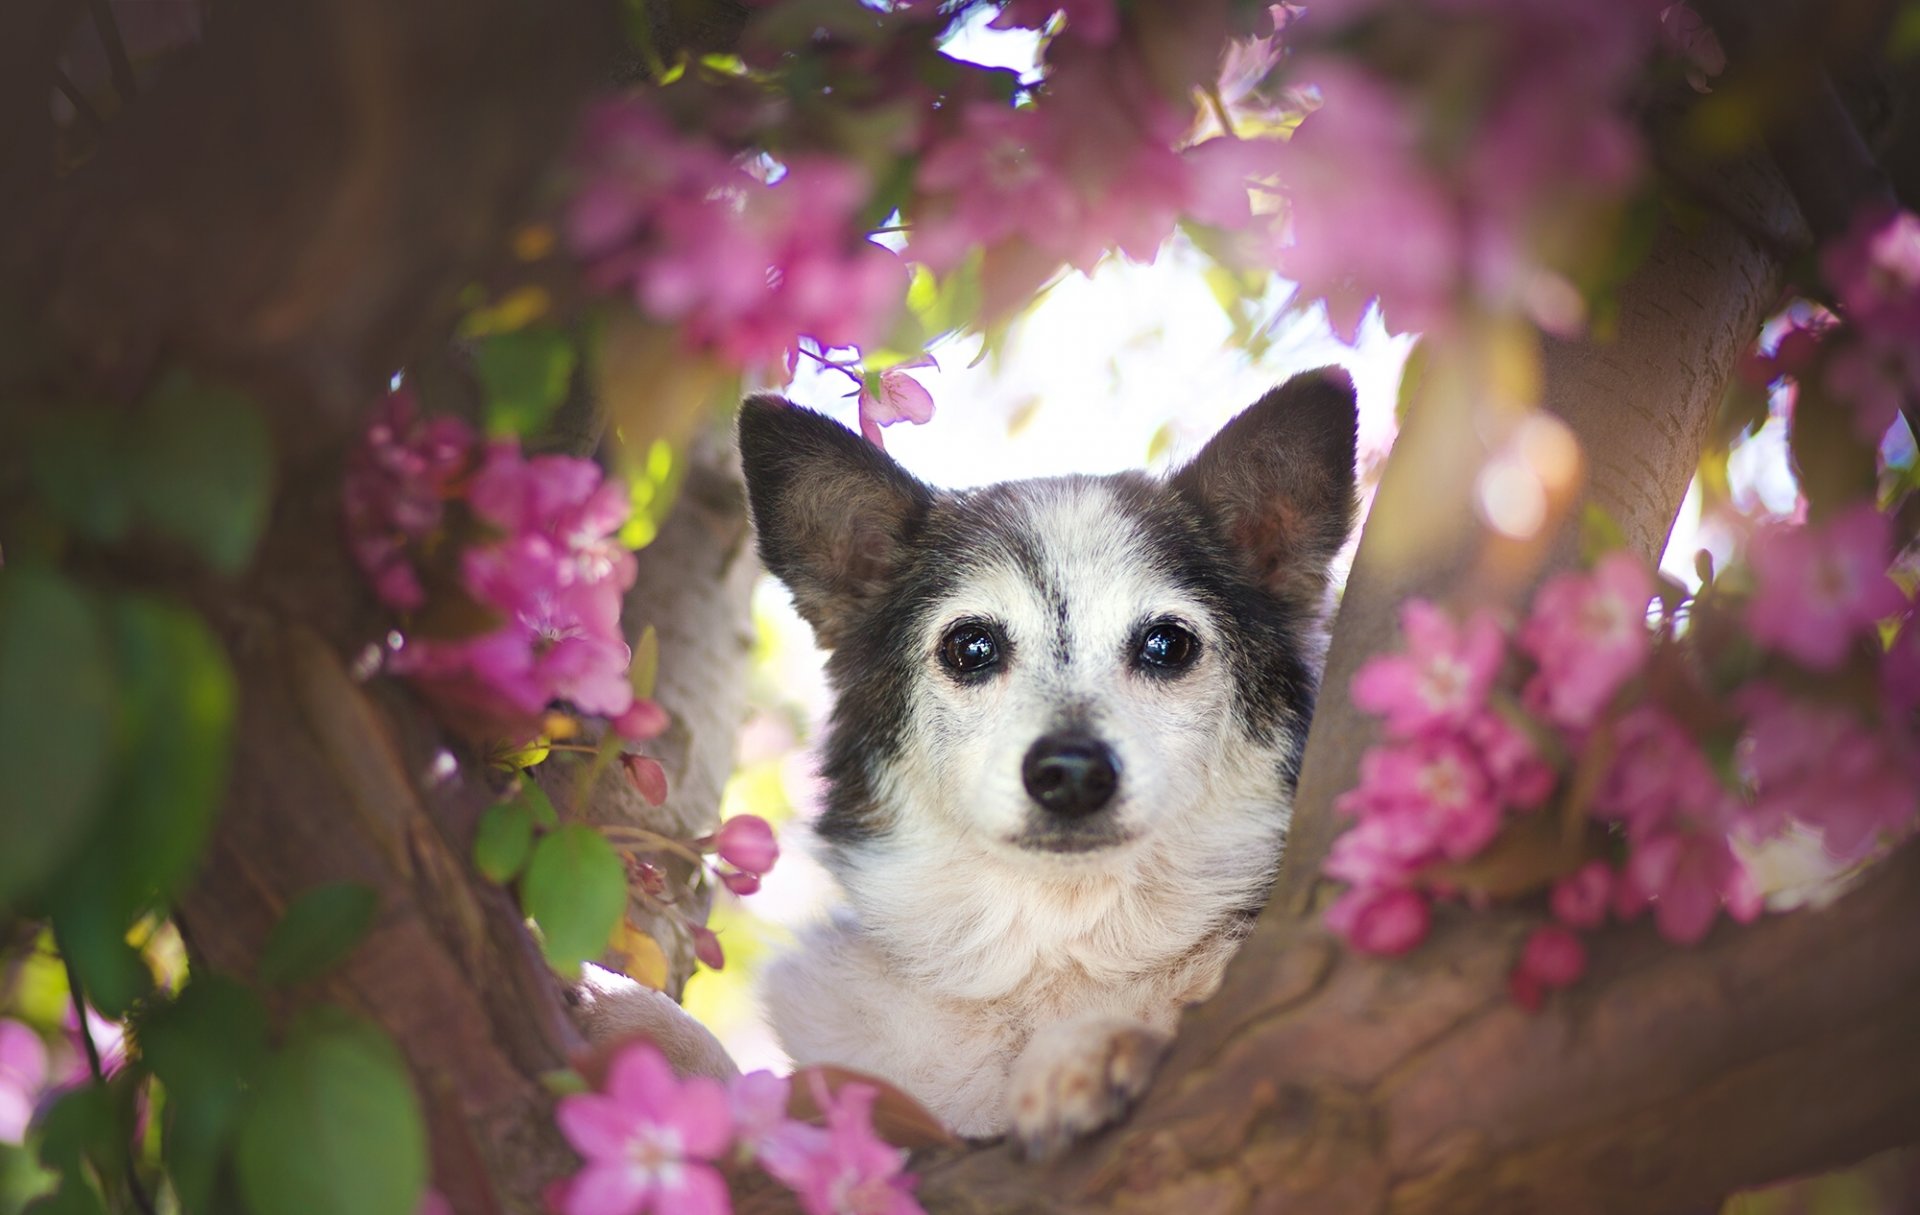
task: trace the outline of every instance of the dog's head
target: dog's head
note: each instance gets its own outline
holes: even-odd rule
[[[1011,482],[963,492],[937,491],[914,478],[878,449],[831,420],[767,395],[746,402],[739,437],[764,564],[785,582],[826,650],[837,699],[823,761],[830,791],[817,831],[836,855],[905,834],[1065,868],[1124,855],[1141,841],[1206,830],[1219,814],[1246,814],[1253,799],[1268,807],[1262,829],[1276,846],[1317,676],[1329,562],[1346,539],[1353,515],[1356,416],[1351,382],[1336,368],[1298,375],[1238,416],[1189,463],[1164,481],[1138,473]]]

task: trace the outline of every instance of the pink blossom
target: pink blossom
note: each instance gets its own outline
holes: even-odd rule
[[[670,717],[657,701],[647,698],[636,698],[626,711],[614,717],[610,723],[611,728],[621,737],[630,742],[645,742],[657,737],[670,726]]]
[[[904,1170],[906,1153],[879,1138],[872,1127],[872,1110],[879,1091],[869,1084],[845,1083],[830,1095],[818,1071],[809,1073],[816,1101],[826,1116],[826,1128],[791,1123],[763,1141],[758,1154],[761,1164],[771,1174],[795,1191],[808,1215],[925,1215],[911,1194],[915,1178]]]
[[[1678,944],[1694,945],[1706,935],[1723,903],[1731,916],[1742,923],[1753,920],[1762,909],[1758,891],[1722,832],[1663,832],[1637,842],[1630,854],[1616,900],[1616,909],[1630,914],[1633,907],[1652,904],[1657,927],[1663,936]]]
[[[1051,112],[1038,107],[1014,108],[999,102],[977,101],[963,107],[957,132],[929,147],[917,167],[916,185],[921,194],[907,242],[908,255],[941,273],[959,264],[971,249],[995,244],[1017,235],[1041,246],[1072,228],[1079,203],[1071,186],[1054,171],[1055,137]]]
[[[1709,81],[1725,71],[1727,62],[1724,51],[1715,33],[1689,4],[1675,3],[1662,10],[1660,16],[1662,34],[1669,47],[1686,61],[1688,81],[1698,93],[1711,92]]]
[[[1688,816],[1701,823],[1719,823],[1727,792],[1692,736],[1662,710],[1648,703],[1629,710],[1614,724],[1613,739],[1614,753],[1593,799],[1592,810],[1596,817],[1627,823],[1631,836],[1638,838],[1666,827],[1677,816]]]
[[[1824,369],[1823,382],[1829,391],[1852,410],[1855,434],[1863,443],[1878,445],[1897,420],[1906,401],[1920,396],[1920,346],[1911,332],[1894,332],[1882,327],[1852,326],[1845,340],[1837,343]],[[1920,310],[1915,313],[1915,328],[1920,330]]]
[[[1747,611],[1747,622],[1756,640],[1813,669],[1827,671],[1839,667],[1857,639],[1870,634],[1879,620],[1903,611],[1907,599],[1886,572],[1892,537],[1891,521],[1868,502],[1842,512],[1823,525],[1775,525],[1760,529],[1748,555],[1757,583]]]
[[[651,1044],[637,1043],[623,1048],[610,1065],[604,1092],[571,1095],[560,1100],[555,1114],[558,1127],[586,1163],[571,1183],[564,1200],[565,1215],[636,1215],[649,1210],[664,1215],[725,1215],[731,1208],[725,1180],[709,1163],[725,1153],[732,1135],[727,1093],[720,1083],[702,1076],[679,1081],[662,1055]]]
[[[791,1084],[789,1079],[765,1070],[758,1070],[735,1077],[728,1086],[729,1109],[739,1144],[750,1153],[758,1153],[764,1143],[786,1126]]]
[[[688,922],[687,927],[693,942],[696,959],[714,971],[724,969],[725,963],[724,951],[717,935],[703,925]]]
[[[861,345],[879,334],[904,297],[906,274],[895,256],[865,240],[857,219],[871,187],[860,167],[831,157],[791,156],[773,181],[764,180],[715,146],[675,131],[642,100],[630,98],[600,106],[588,116],[577,157],[580,179],[568,216],[569,238],[576,252],[589,260],[589,279],[604,290],[627,290],[645,314],[678,325],[688,341],[742,367],[771,366],[804,334],[823,347]]]
[[[1560,725],[1579,730],[1590,726],[1619,689],[1642,670],[1652,649],[1645,613],[1652,591],[1652,578],[1642,561],[1622,551],[1605,556],[1590,573],[1566,573],[1549,580],[1536,595],[1532,613],[1519,633],[1519,645],[1538,663],[1538,673],[1526,688],[1527,700]]]
[[[9,1019],[0,1019],[0,1143],[21,1144],[37,1103],[47,1084],[49,1072],[49,1061],[45,1043],[35,1031],[21,1022]]]
[[[1359,785],[1340,799],[1338,808],[1365,818],[1397,824],[1411,846],[1418,839],[1418,851],[1460,860],[1476,854],[1494,837],[1502,821],[1480,758],[1471,749],[1451,738],[1430,737],[1374,747],[1361,758]]]
[[[1911,211],[1870,208],[1857,218],[1847,234],[1822,250],[1822,273],[1838,294],[1851,319],[1869,322],[1886,313],[1906,314],[1920,302],[1920,216]]]
[[[1399,956],[1409,951],[1423,941],[1430,930],[1431,909],[1425,896],[1407,888],[1376,889],[1357,887],[1342,895],[1328,910],[1326,920],[1329,927],[1347,940],[1355,950],[1383,956]]]
[[[447,639],[415,635],[391,656],[389,669],[420,684],[438,700],[484,717],[526,720],[559,699],[583,712],[616,717],[630,710],[634,697],[625,673],[631,656],[620,629],[621,599],[636,575],[633,557],[613,536],[629,511],[626,492],[590,461],[554,456],[525,458],[512,443],[495,443],[472,480],[469,497],[476,517],[504,533],[497,540],[471,545],[459,556],[462,587],[476,603],[496,614],[501,624],[477,636]]]
[[[1510,991],[1516,1002],[1532,1011],[1539,1007],[1545,991],[1570,986],[1583,974],[1587,963],[1586,950],[1578,936],[1561,926],[1548,924],[1537,927],[1528,938],[1521,957],[1510,977]]]
[[[447,417],[421,419],[411,387],[403,387],[388,394],[378,406],[361,443],[348,459],[343,494],[347,539],[351,553],[383,603],[404,610],[417,610],[425,604],[425,593],[414,565],[417,547],[440,529],[445,501],[455,495],[457,482],[470,466],[475,440],[472,432],[462,421]]]
[[[1405,651],[1375,657],[1364,664],[1353,679],[1352,698],[1357,707],[1384,718],[1389,734],[1408,738],[1430,729],[1461,725],[1485,706],[1487,695],[1505,657],[1505,640],[1498,621],[1488,612],[1477,612],[1463,625],[1456,625],[1449,615],[1431,602],[1416,599],[1403,604],[1400,615]]]
[[[1540,754],[1532,738],[1498,711],[1490,708],[1476,714],[1464,724],[1463,737],[1481,757],[1495,799],[1505,806],[1521,810],[1533,809],[1543,803],[1558,782],[1558,773]]]
[[[666,801],[669,794],[669,783],[664,769],[657,759],[632,753],[622,753],[619,758],[624,773],[629,783],[650,806],[660,806]]]
[[[430,1188],[424,1193],[415,1215],[456,1215],[454,1208],[448,1199],[439,1190]]]
[[[1614,874],[1612,868],[1604,861],[1595,860],[1588,863],[1571,875],[1555,883],[1550,896],[1550,907],[1556,919],[1571,928],[1588,929],[1598,927],[1605,920],[1611,896]]]
[[[1755,787],[1754,822],[1757,833],[1771,834],[1789,822],[1799,822],[1820,831],[1825,851],[1840,860],[1854,860],[1869,854],[1884,834],[1898,835],[1912,829],[1920,812],[1920,768],[1911,746],[1897,746],[1890,729],[1869,729],[1850,708],[1790,697],[1771,688],[1745,689],[1739,698],[1749,712],[1744,753]]]
[[[778,847],[772,828],[763,818],[750,814],[737,814],[725,820],[713,838],[713,847],[721,858],[738,869],[754,875],[763,875],[771,870],[778,856]]]
[[[1920,613],[1910,612],[1898,629],[1882,660],[1881,669],[1882,696],[1889,713],[1895,715],[1911,714],[1920,707]]]
[[[763,882],[759,875],[745,872],[728,870],[720,872],[719,877],[723,886],[733,894],[744,897],[758,892]]]
[[[930,392],[907,372],[912,368],[938,367],[932,356],[924,355],[916,359],[882,371],[868,378],[859,392],[858,413],[861,433],[877,447],[884,448],[880,427],[892,425],[904,420],[919,425],[930,421],[934,413],[934,403]]]

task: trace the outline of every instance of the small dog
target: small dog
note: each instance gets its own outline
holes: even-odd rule
[[[848,903],[770,971],[764,991],[776,1032],[797,1064],[837,1063],[891,1080],[964,1136],[1012,1133],[1030,1155],[1044,1156],[1118,1118],[1145,1087],[1184,1005],[1209,997],[1263,900],[1280,855],[1323,654],[1329,564],[1351,531],[1355,498],[1356,409],[1349,377],[1332,367],[1297,376],[1236,417],[1189,463],[1163,482],[1140,473],[1028,480],[957,493],[933,490],[842,425],[771,395],[746,401],[738,430],[763,562],[785,582],[824,649],[837,698],[822,756],[828,791],[816,833]]]

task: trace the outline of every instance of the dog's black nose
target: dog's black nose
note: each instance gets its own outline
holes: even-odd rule
[[[1023,782],[1030,796],[1046,810],[1066,816],[1081,816],[1097,810],[1110,801],[1118,782],[1117,763],[1108,746],[1088,735],[1063,733],[1043,736],[1029,749],[1022,767]]]

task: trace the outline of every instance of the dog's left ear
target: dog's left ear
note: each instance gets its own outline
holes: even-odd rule
[[[1303,603],[1317,603],[1326,589],[1329,563],[1347,539],[1354,519],[1357,410],[1352,380],[1342,368],[1328,367],[1298,374],[1230,421],[1194,459],[1173,475],[1170,486],[1213,518],[1232,546],[1245,555],[1257,580],[1277,593]]]

